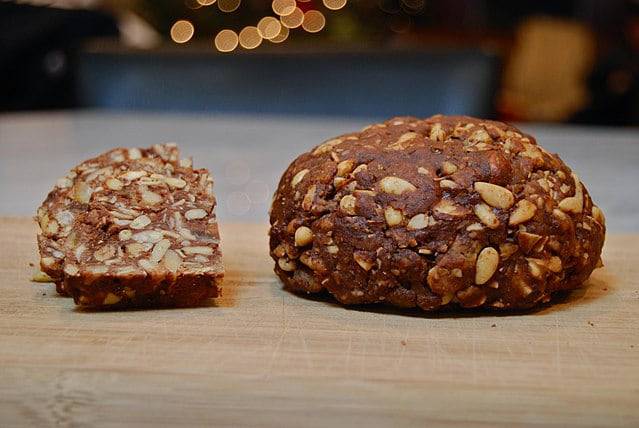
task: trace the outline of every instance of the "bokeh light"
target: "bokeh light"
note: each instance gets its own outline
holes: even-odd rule
[[[217,0],[217,3],[218,7],[221,11],[229,13],[234,11],[238,9],[240,5],[241,1],[242,0]]]
[[[170,31],[170,35],[172,40],[177,43],[185,43],[189,41],[193,37],[195,29],[192,23],[186,20],[177,20],[173,25]]]
[[[293,13],[296,8],[296,0],[273,0],[272,4],[272,8],[275,13],[280,16],[287,16]]]
[[[201,8],[203,6],[196,0],[184,0],[184,3],[186,7],[192,10],[196,10]]]
[[[425,0],[402,0],[401,5],[403,9],[410,13],[413,12],[417,12],[425,7]]]
[[[224,29],[217,34],[214,41],[215,46],[218,51],[223,52],[230,52],[237,48],[239,42],[239,38],[237,34],[232,30],[228,29]]]
[[[226,199],[226,207],[229,212],[234,215],[244,215],[250,211],[251,205],[251,201],[248,195],[244,192],[231,192]]]
[[[388,28],[395,33],[400,34],[404,34],[408,33],[411,29],[412,21],[410,16],[393,16],[388,23]]]
[[[258,30],[257,27],[251,26],[247,26],[240,32],[239,37],[239,42],[242,47],[246,49],[253,49],[257,47],[261,44],[263,39]]]
[[[236,158],[229,161],[226,165],[224,171],[225,181],[230,184],[237,186],[241,186],[245,184],[250,180],[251,176],[251,169],[249,165],[245,160]]]
[[[288,38],[289,34],[289,30],[286,26],[281,26],[280,33],[275,37],[271,39],[269,39],[270,42],[275,43],[281,43],[285,41]]]
[[[311,33],[315,33],[321,31],[324,27],[326,21],[324,15],[320,11],[314,10],[308,10],[304,15],[302,26],[304,30]]]
[[[221,52],[232,52],[240,46],[245,49],[254,49],[260,46],[265,39],[273,43],[281,43],[288,39],[291,29],[302,27],[307,33],[318,33],[326,27],[327,21],[326,16],[316,8],[321,5],[332,11],[343,9],[347,5],[348,0],[289,0],[268,0],[275,16],[263,16],[255,26],[247,26],[239,30],[223,29],[214,37],[214,47]],[[242,0],[182,0],[191,3],[195,9],[216,4],[221,11],[227,13],[235,12],[242,5]],[[186,20],[178,20],[171,29],[171,38],[177,43],[185,43],[193,37],[195,32],[194,24]],[[423,0],[413,0],[407,2],[408,7],[423,4]],[[403,0],[398,3],[405,6]]]
[[[277,37],[280,33],[282,26],[278,19],[268,16],[261,19],[258,24],[257,27],[261,36],[265,39],[269,40]]]
[[[346,5],[347,1],[348,0],[323,0],[324,6],[329,9],[332,10],[338,10],[342,8]]]
[[[295,7],[294,11],[287,15],[280,18],[282,25],[283,25],[291,29],[299,27],[302,23],[304,19],[304,14],[300,8]]]
[[[251,180],[245,187],[246,193],[248,197],[252,204],[266,204],[270,201],[270,197],[272,193],[270,188],[264,181],[258,180]]]

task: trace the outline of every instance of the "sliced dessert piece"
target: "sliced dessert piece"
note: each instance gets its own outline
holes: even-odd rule
[[[214,212],[215,202],[210,174],[204,169],[193,170],[190,159],[180,159],[176,144],[165,144],[146,149],[116,149],[80,164],[59,181],[37,212],[41,232],[38,237],[42,269],[55,280],[59,291],[73,296],[76,303],[86,307],[181,306],[194,306],[219,295],[219,285],[223,276],[218,230]]]
[[[64,286],[71,294],[77,304],[87,307],[166,306],[194,306],[219,295],[219,285],[223,276],[218,229],[214,211],[215,201],[212,190],[212,179],[205,169],[195,170],[184,164],[174,167],[172,163],[157,158],[144,161],[125,161],[109,175],[105,175],[94,191],[87,211],[78,216],[74,224],[74,232],[67,238],[65,254]]]
[[[74,222],[78,215],[88,210],[88,206],[93,192],[107,176],[113,175],[116,170],[124,170],[126,162],[135,161],[144,162],[148,159],[157,159],[169,164],[177,166],[180,158],[176,144],[165,144],[153,146],[147,149],[131,149],[119,148],[111,150],[101,155],[83,162],[74,168],[65,176],[59,179],[54,188],[37,211],[37,220],[40,227],[40,232],[38,236],[38,244],[41,257],[41,270],[55,281],[57,290],[61,294],[66,294],[63,283],[63,270],[65,246],[66,239],[73,228]]]

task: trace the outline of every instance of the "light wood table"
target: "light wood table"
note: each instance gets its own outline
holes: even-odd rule
[[[0,218],[0,426],[43,426],[287,426],[322,427],[345,426],[474,426],[497,427],[530,426],[639,426],[639,235],[611,236],[605,245],[605,268],[596,271],[585,290],[576,291],[554,305],[535,312],[513,315],[458,313],[430,315],[414,311],[396,311],[380,308],[342,308],[328,298],[310,299],[284,292],[274,274],[267,252],[266,226],[251,224],[223,224],[221,232],[227,272],[223,297],[207,308],[117,312],[84,312],[76,310],[70,299],[56,296],[52,286],[32,283],[30,262],[36,262],[35,227],[28,218]]]

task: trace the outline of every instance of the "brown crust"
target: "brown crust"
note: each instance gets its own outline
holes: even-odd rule
[[[221,275],[215,276],[200,274],[183,274],[174,278],[164,277],[151,277],[144,272],[138,272],[125,278],[109,275],[101,275],[94,280],[87,273],[74,277],[68,277],[65,283],[73,293],[76,303],[86,308],[107,308],[112,309],[158,307],[192,307],[204,304],[210,299],[218,297],[220,292],[219,285],[221,281]]]
[[[600,209],[594,206],[586,189],[562,161],[536,144],[535,139],[504,123],[461,117],[435,116],[424,120],[408,117],[396,118],[326,142],[296,159],[283,175],[274,199],[271,214],[270,251],[276,263],[275,271],[289,289],[310,292],[326,289],[342,303],[351,304],[386,302],[392,305],[432,310],[449,305],[504,309],[527,308],[549,300],[553,292],[578,288],[598,264],[605,234],[604,219]]]

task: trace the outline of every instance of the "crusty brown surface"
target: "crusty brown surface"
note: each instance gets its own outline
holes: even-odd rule
[[[392,305],[430,310],[450,305],[504,309],[528,308],[548,300],[555,291],[578,288],[599,263],[605,232],[604,216],[577,177],[559,158],[537,145],[535,139],[506,124],[465,117],[435,116],[424,120],[408,117],[399,117],[326,142],[297,158],[284,173],[276,192],[271,211],[270,250],[275,263],[275,271],[289,289],[308,292],[328,291],[343,304],[356,304],[386,302]]]
[[[39,238],[43,268],[51,266],[58,282],[63,284],[63,291],[72,295],[76,303],[86,307],[193,306],[218,295],[223,274],[211,177],[205,169],[193,170],[190,160],[179,160],[179,154],[175,145],[158,145],[148,149],[117,149],[82,164],[74,170],[89,165],[90,173],[83,172],[71,178],[75,179],[70,191],[54,190],[38,213],[40,226],[47,226],[61,217],[72,217],[71,225],[60,236]],[[60,254],[55,254],[55,266],[44,259],[50,254],[42,251],[42,244],[51,245],[48,241],[59,243]],[[52,268],[62,268],[62,274]],[[114,162],[113,153],[118,155]]]

